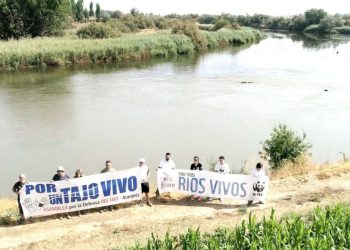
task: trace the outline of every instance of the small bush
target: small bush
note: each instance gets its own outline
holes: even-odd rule
[[[320,25],[316,24],[312,24],[314,25],[310,25],[306,28],[304,30],[305,33],[315,33],[313,34],[317,33],[316,34],[320,32]]]
[[[341,27],[338,27],[333,30],[337,31],[339,34],[343,34],[350,35],[350,26],[345,26]]]
[[[270,138],[266,140],[263,144],[263,149],[268,157],[270,165],[272,169],[277,169],[282,167],[284,163],[289,162],[295,163],[297,160],[311,148],[311,144],[305,142],[306,136],[305,132],[302,136],[298,136],[295,132],[291,130],[284,124],[280,124],[279,126],[274,128],[272,133],[270,134]]]
[[[217,21],[216,22],[213,28],[212,27],[212,31],[216,31],[222,28],[230,25],[230,22],[228,20],[224,19],[220,19]]]
[[[108,25],[101,23],[92,23],[87,26],[80,29],[77,33],[78,37],[84,39],[97,39],[110,38],[114,38],[120,36],[120,35],[119,31],[112,27]]]
[[[195,45],[197,51],[199,51],[207,49],[208,43],[207,39],[206,38],[200,31],[196,24],[195,24],[191,22],[182,22],[173,27],[172,32],[174,34],[183,34],[189,37]]]

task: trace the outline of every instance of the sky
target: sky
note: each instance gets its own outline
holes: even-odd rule
[[[125,13],[129,12],[131,8],[136,8],[140,11],[146,13],[160,14],[162,15],[171,13],[184,14],[192,13],[203,14],[219,14],[223,13],[238,14],[247,14],[251,15],[256,13],[277,16],[287,16],[302,13],[306,10],[312,8],[320,8],[325,9],[328,13],[333,14],[339,13],[342,14],[350,14],[350,0],[291,0],[287,1],[283,0],[93,0],[94,3],[98,2],[103,10],[120,10]],[[88,5],[91,0],[84,0],[85,4]]]

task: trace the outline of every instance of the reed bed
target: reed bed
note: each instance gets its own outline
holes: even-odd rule
[[[135,35],[136,34],[127,34],[117,38],[101,39],[81,39],[69,37],[56,37],[52,38],[46,37],[31,39],[12,40],[4,42],[0,42],[0,70],[14,70],[20,68],[33,68],[55,66],[90,63],[95,63],[118,62],[134,60],[144,60],[155,57],[161,57],[165,58],[180,55],[188,55],[196,52],[196,47],[192,40],[188,37],[182,34],[171,34],[165,31],[156,33]],[[223,29],[216,32],[205,32],[206,36],[209,42],[208,48],[214,48],[218,47],[224,43],[228,45],[238,43],[242,44],[256,41],[262,37],[261,33],[248,28],[243,28],[240,30],[235,30]]]

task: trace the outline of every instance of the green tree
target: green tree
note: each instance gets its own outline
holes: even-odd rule
[[[25,35],[25,29],[21,9],[19,3],[16,1],[0,0],[0,39],[6,39],[13,38],[17,39]]]
[[[136,16],[140,13],[139,12],[137,8],[133,8],[130,10],[130,14],[134,16]]]
[[[305,18],[308,25],[317,24],[319,24],[321,20],[327,16],[327,12],[326,12],[322,9],[316,9],[315,8],[305,11]]]
[[[285,124],[281,124],[277,127],[275,127],[270,135],[270,138],[263,142],[263,149],[267,156],[268,156],[270,165],[272,169],[277,169],[282,167],[284,163],[289,161],[295,163],[298,158],[304,154],[311,148],[311,144],[305,142],[306,136],[305,132],[302,136],[297,135],[294,131],[290,130]]]
[[[87,22],[89,18],[89,10],[85,8],[84,11],[84,18],[85,22]]]
[[[320,21],[319,28],[320,33],[331,33],[332,29],[337,28],[335,27],[340,27],[344,25],[344,22],[342,18],[338,15],[332,16],[328,15]]]
[[[77,21],[82,21],[84,18],[84,7],[83,0],[78,0],[76,6],[76,17]]]
[[[76,19],[76,10],[77,8],[75,0],[70,0],[70,14],[74,19],[75,21]]]
[[[97,2],[95,12],[97,21],[100,21],[101,19],[101,9],[99,4]]]
[[[94,10],[94,6],[92,1],[91,0],[90,5],[89,9],[90,7],[89,11],[89,15],[90,17],[95,16]]]
[[[121,11],[117,10],[115,11],[113,11],[111,15],[112,18],[119,19],[123,17],[123,13]]]

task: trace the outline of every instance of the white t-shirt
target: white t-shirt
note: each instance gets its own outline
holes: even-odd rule
[[[224,163],[225,164],[220,164],[220,162],[218,162],[215,166],[215,171],[221,174],[229,174],[230,172],[230,168],[228,164]]]
[[[143,167],[138,166],[139,168],[141,180],[141,183],[145,183],[149,182],[149,167],[146,165],[141,166]]]
[[[263,169],[257,170],[259,169],[256,168],[252,169],[251,175],[256,178],[264,177],[265,175],[265,173]]]
[[[176,168],[174,161],[170,159],[168,161],[164,159],[162,160],[161,161],[159,165],[159,168],[167,170],[171,170]]]

